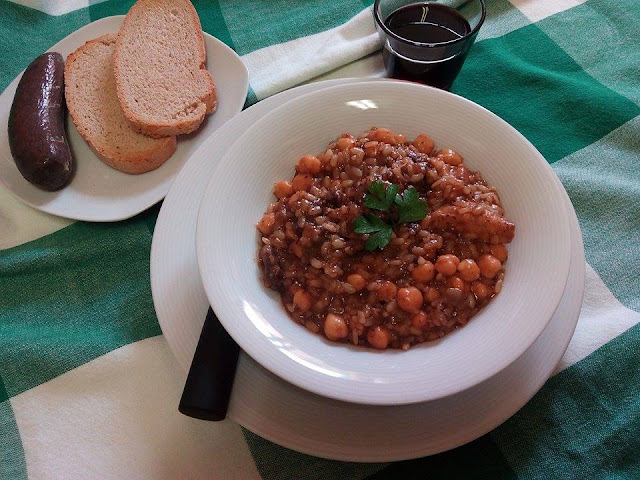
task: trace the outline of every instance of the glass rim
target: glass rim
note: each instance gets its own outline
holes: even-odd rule
[[[442,46],[455,44],[465,40],[478,32],[486,17],[486,7],[485,0],[478,0],[481,5],[481,17],[477,25],[468,33],[460,38],[443,42],[419,42],[407,39],[398,35],[389,29],[381,18],[379,8],[381,0],[375,0],[373,7],[374,18],[379,27],[382,28],[385,33],[391,37],[399,41],[410,45],[419,47],[424,46]],[[427,1],[421,3],[431,3]],[[414,3],[420,3],[422,2],[417,1]]]

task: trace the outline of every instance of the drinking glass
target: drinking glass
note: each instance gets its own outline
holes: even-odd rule
[[[383,44],[383,58],[388,75],[394,78],[415,81],[448,90],[458,74],[486,16],[485,0],[436,0],[428,2],[416,2],[397,0],[375,0],[373,11],[377,30]],[[406,38],[406,27],[403,31],[402,23],[411,21],[410,26],[412,39]],[[455,38],[439,42],[439,32]],[[459,26],[459,30],[444,28],[452,25]],[[455,23],[447,25],[447,21]]]

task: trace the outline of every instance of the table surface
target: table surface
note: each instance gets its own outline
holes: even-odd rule
[[[426,475],[436,478],[640,478],[640,326],[640,183],[637,163],[640,152],[640,49],[637,39],[640,16],[635,0],[487,0],[487,19],[452,90],[488,108],[512,124],[541,151],[563,183],[578,214],[586,249],[586,294],[576,333],[554,376],[520,412],[492,432],[467,445],[442,454],[406,462],[363,464],[331,461],[304,455],[268,442],[229,420],[214,424],[189,419],[176,411],[185,376],[168,349],[155,317],[149,282],[149,251],[159,204],[124,222],[101,224],[71,221],[46,215],[20,203],[0,184],[0,470],[0,479],[39,478],[235,478],[380,479]],[[384,74],[368,0],[329,1],[195,0],[203,29],[236,50],[250,71],[249,104],[303,82],[342,77]],[[102,17],[126,13],[134,1],[37,0],[0,1],[0,89],[4,89],[32,59],[76,29]]]

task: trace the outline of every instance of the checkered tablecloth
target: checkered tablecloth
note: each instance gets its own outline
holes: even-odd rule
[[[129,220],[110,224],[74,222],[48,216],[23,205],[0,186],[0,479],[100,479],[229,478],[248,479],[527,478],[640,479],[640,223],[640,4],[633,0],[488,0],[488,18],[452,90],[492,110],[524,134],[543,154],[560,177],[577,211],[586,247],[587,273],[585,300],[575,336],[556,373],[521,411],[494,431],[461,448],[432,457],[391,464],[363,464],[329,461],[303,455],[265,441],[229,420],[216,425],[181,416],[176,409],[184,377],[164,341],[153,309],[149,278],[149,252],[158,206]],[[236,50],[250,70],[250,103],[318,76],[378,75],[383,72],[368,0],[202,0],[194,2],[204,29]],[[134,1],[54,0],[0,0],[0,89],[4,89],[31,60],[77,28],[108,15],[125,14]]]

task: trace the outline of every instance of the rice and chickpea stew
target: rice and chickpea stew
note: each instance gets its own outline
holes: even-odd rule
[[[497,190],[484,181],[481,174],[470,170],[457,152],[449,149],[438,150],[429,136],[422,133],[412,141],[387,129],[375,127],[356,137],[346,133],[329,144],[326,151],[318,155],[306,155],[299,159],[293,179],[280,181],[274,185],[275,202],[270,205],[257,225],[260,234],[259,261],[265,286],[280,293],[285,308],[291,318],[312,332],[322,334],[329,340],[382,349],[395,348],[407,349],[412,345],[437,339],[464,325],[501,290],[508,253],[505,245],[513,240],[515,226],[505,218]]]

